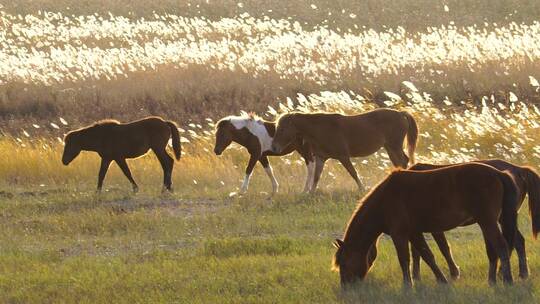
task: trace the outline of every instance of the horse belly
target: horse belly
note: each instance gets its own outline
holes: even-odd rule
[[[420,231],[425,232],[438,232],[447,231],[463,225],[471,224],[474,220],[470,214],[466,212],[456,212],[452,210],[447,210],[444,212],[430,212],[425,216],[418,227]]]

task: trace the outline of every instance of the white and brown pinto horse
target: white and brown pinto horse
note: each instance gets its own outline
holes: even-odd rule
[[[229,116],[222,119],[216,124],[216,139],[214,151],[216,155],[220,155],[233,141],[249,150],[250,158],[245,171],[245,177],[240,190],[241,193],[245,193],[248,188],[250,178],[255,165],[259,161],[264,168],[272,183],[273,193],[278,192],[279,185],[275,177],[271,166],[268,160],[268,156],[282,156],[293,152],[297,150],[306,163],[307,169],[307,177],[304,192],[308,192],[312,183],[315,165],[310,146],[299,137],[294,138],[278,153],[272,152],[271,149],[273,138],[275,131],[275,123],[262,120],[253,114],[238,116]]]
[[[418,128],[414,119],[408,112],[389,109],[377,109],[357,115],[345,115],[329,113],[300,113],[296,112],[284,114],[279,118],[272,146],[273,153],[280,153],[297,138],[301,137],[311,145],[316,163],[313,183],[310,191],[315,191],[326,160],[331,158],[339,160],[356,182],[360,190],[364,189],[350,158],[367,156],[378,151],[381,147],[385,148],[394,166],[406,168],[410,159],[414,164],[414,155],[418,134]],[[407,137],[408,149],[408,157],[403,150],[404,138]]]

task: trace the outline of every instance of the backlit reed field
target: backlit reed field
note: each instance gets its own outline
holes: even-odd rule
[[[509,22],[483,23],[468,26],[444,25],[413,31],[400,27],[377,30],[357,26],[344,28],[308,27],[294,20],[253,17],[246,13],[236,17],[214,20],[206,17],[183,17],[169,14],[155,15],[137,19],[112,14],[75,16],[68,13],[42,12],[23,16],[1,11],[0,16],[0,115],[4,118],[2,128],[14,132],[29,121],[42,123],[60,116],[73,122],[87,122],[109,116],[130,119],[147,114],[159,114],[184,122],[197,121],[243,109],[263,112],[268,104],[273,105],[298,93],[316,94],[322,91],[351,91],[381,105],[387,98],[384,92],[389,91],[405,97],[406,89],[402,81],[411,81],[422,91],[433,95],[433,103],[442,104],[446,101],[458,105],[462,102],[481,104],[482,98],[494,99],[497,104],[518,101],[538,104],[539,38],[540,25],[535,21],[524,23]],[[346,12],[340,13],[339,18],[351,18]]]
[[[487,285],[487,259],[478,227],[459,228],[447,234],[463,276],[448,286],[438,286],[425,265],[414,290],[408,292],[401,289],[401,273],[391,241],[383,236],[376,265],[365,282],[346,294],[339,290],[339,275],[330,270],[334,238],[340,237],[361,195],[341,165],[329,160],[316,195],[300,195],[306,172],[297,154],[270,160],[281,186],[280,193],[268,200],[271,185],[260,165],[256,167],[247,195],[237,195],[247,160],[246,152],[233,144],[220,158],[213,154],[213,124],[222,116],[254,111],[269,121],[288,110],[357,113],[383,106],[410,111],[418,122],[420,133],[416,157],[419,162],[450,163],[482,158],[499,158],[540,168],[540,109],[538,103],[538,66],[540,25],[522,13],[535,13],[534,4],[520,6],[515,17],[494,18],[514,1],[476,2],[468,6],[451,1],[436,8],[424,3],[437,17],[484,6],[500,6],[501,10],[486,13],[487,18],[458,19],[453,25],[415,26],[392,27],[372,26],[361,13],[337,6],[330,11],[344,26],[328,24],[313,17],[311,23],[284,17],[283,9],[306,6],[311,15],[328,13],[330,6],[316,1],[307,4],[292,1],[275,16],[256,0],[235,4],[242,15],[214,6],[215,15],[203,4],[186,16],[148,12],[140,1],[129,2],[135,13],[126,15],[122,4],[110,8],[116,14],[93,14],[97,1],[59,13],[38,12],[33,5],[54,9],[70,1],[6,3],[0,19],[0,302],[13,303],[365,303],[537,303],[540,284],[539,244],[531,238],[527,207],[520,212],[520,226],[526,238],[531,276],[527,281],[517,280],[517,260],[513,259],[515,286]],[[68,168],[61,164],[62,138],[66,132],[101,118],[134,119],[150,114],[162,115],[179,123],[184,154],[173,170],[173,194],[161,194],[162,171],[153,153],[129,162],[141,191],[135,195],[118,168],[112,164],[101,194],[95,193],[100,158],[84,151]],[[377,184],[392,168],[384,150],[374,155],[353,160],[367,188]],[[431,244],[439,265],[448,270],[435,245]],[[408,1],[393,1],[399,9]]]

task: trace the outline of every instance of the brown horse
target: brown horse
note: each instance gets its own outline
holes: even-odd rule
[[[290,113],[282,115],[278,120],[276,132],[272,145],[272,151],[278,153],[300,136],[311,144],[316,164],[313,184],[310,191],[315,191],[326,160],[330,158],[339,160],[356,182],[361,191],[363,186],[351,161],[351,157],[367,156],[374,153],[382,147],[385,148],[394,166],[406,168],[410,159],[414,164],[414,152],[416,145],[418,133],[417,125],[413,117],[407,112],[402,112],[390,109],[378,109],[357,115],[347,116],[339,114],[319,113]],[[408,157],[403,151],[403,144],[407,135],[408,149]]]
[[[513,283],[507,242],[512,245],[515,233],[517,216],[516,208],[517,198],[516,186],[511,175],[482,164],[472,163],[425,171],[398,170],[393,172],[364,197],[349,222],[343,240],[337,240],[334,244],[337,248],[334,260],[334,269],[339,270],[342,285],[364,279],[372,264],[379,236],[383,233],[390,235],[396,249],[405,285],[412,286],[413,281],[410,272],[409,240],[435,274],[439,282],[446,282],[446,279],[436,264],[433,255],[421,233],[428,232],[437,232],[450,230],[468,221],[474,221],[479,224],[483,234],[491,269],[498,256],[502,262],[502,270],[503,280],[507,283]],[[502,235],[497,223],[500,213],[502,221]],[[494,282],[496,278],[490,271],[489,281]]]
[[[540,228],[540,176],[531,167],[515,165],[500,159],[491,159],[489,160],[479,160],[474,162],[486,164],[491,166],[501,171],[507,170],[514,176],[517,188],[518,196],[517,211],[521,207],[527,194],[529,198],[529,210],[532,220],[533,234],[535,238]],[[432,235],[445,259],[447,262],[452,278],[459,278],[459,269],[454,260],[448,243],[445,236],[444,232],[437,232]],[[527,278],[529,274],[526,255],[525,244],[525,240],[519,229],[517,229],[513,247],[510,248],[510,253],[515,248],[518,255],[519,265],[519,276],[522,278]],[[420,278],[420,258],[418,252],[413,248],[412,252],[413,258],[413,276],[416,280]],[[450,166],[448,165],[435,165],[422,163],[411,166],[408,170],[429,170]],[[471,222],[463,225],[475,224]]]
[[[164,187],[170,191],[172,186],[171,177],[174,163],[174,159],[167,153],[166,147],[171,137],[175,156],[178,161],[181,156],[181,148],[179,132],[176,124],[171,121],[166,121],[159,117],[148,117],[143,119],[128,123],[121,123],[115,120],[105,120],[97,122],[93,125],[69,132],[64,139],[65,145],[62,160],[63,164],[67,165],[78,156],[81,151],[90,151],[97,152],[101,158],[101,164],[98,177],[97,190],[101,190],[104,178],[111,162],[115,161],[131,183],[134,191],[139,189],[131,174],[126,159],[139,157],[147,153],[150,148],[156,155],[164,171]]]
[[[306,164],[307,170],[307,177],[304,192],[309,192],[313,175],[314,163],[310,147],[307,143],[300,138],[297,138],[283,149],[280,153],[275,153],[270,150],[275,130],[275,123],[262,120],[253,114],[241,116],[229,116],[222,119],[216,124],[216,139],[214,151],[216,155],[221,155],[226,148],[233,142],[235,142],[246,148],[250,154],[250,158],[245,171],[245,177],[240,192],[242,193],[246,192],[249,184],[249,180],[255,165],[259,161],[264,168],[272,183],[273,193],[277,193],[279,185],[274,176],[272,168],[268,160],[268,156],[282,156],[297,151],[303,158]]]

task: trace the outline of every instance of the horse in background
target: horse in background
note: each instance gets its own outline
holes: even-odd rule
[[[239,116],[229,116],[222,119],[216,124],[216,138],[214,151],[217,156],[221,155],[226,148],[233,142],[235,142],[247,149],[250,156],[245,172],[245,176],[240,189],[240,193],[245,193],[248,188],[253,169],[257,162],[261,163],[272,183],[272,194],[278,192],[279,185],[274,175],[273,170],[268,160],[268,156],[281,156],[289,154],[296,151],[301,155],[305,162],[307,169],[307,176],[304,188],[304,192],[309,191],[311,187],[315,165],[309,144],[300,137],[295,138],[278,153],[272,152],[271,147],[275,133],[275,123],[262,120],[254,114],[250,114]]]
[[[163,169],[164,175],[163,184],[165,189],[172,191],[172,175],[174,160],[165,150],[171,137],[175,157],[178,161],[181,156],[181,145],[177,124],[171,121],[166,121],[159,117],[148,117],[128,123],[121,123],[115,120],[105,120],[99,121],[90,126],[69,132],[64,139],[65,146],[62,158],[63,165],[67,165],[75,159],[81,151],[90,151],[97,152],[101,158],[101,163],[98,178],[97,190],[101,191],[104,179],[111,162],[115,161],[131,183],[134,192],[138,192],[138,186],[133,177],[125,159],[141,157],[151,149],[157,157]]]
[[[488,160],[478,160],[473,162],[489,165],[501,171],[509,171],[514,177],[518,193],[518,202],[516,207],[518,211],[525,200],[526,195],[528,195],[529,211],[532,221],[532,227],[534,239],[540,229],[540,176],[533,168],[526,166],[519,166],[503,160],[497,159],[490,159]],[[458,278],[460,274],[459,268],[455,262],[449,245],[444,232],[434,232],[432,235],[438,246],[448,265],[451,275],[454,279]],[[518,228],[516,231],[514,246],[510,247],[510,256],[515,247],[518,256],[519,266],[519,276],[524,279],[529,276],[529,269],[527,263],[525,244],[525,240]],[[420,257],[417,251],[413,248],[412,252],[413,260],[413,276],[416,280],[420,278]],[[453,165],[437,165],[420,163],[412,166],[407,170],[430,170],[447,167]],[[465,225],[470,224],[474,223],[465,223]]]
[[[436,264],[432,253],[423,236],[423,232],[438,232],[453,229],[465,222],[477,222],[481,228],[486,245],[486,250],[490,264],[488,280],[494,284],[496,277],[493,267],[499,257],[502,263],[502,275],[504,282],[509,284],[513,283],[508,248],[513,244],[517,223],[517,188],[512,176],[487,165],[476,163],[469,163],[439,169],[424,171],[396,170],[390,174],[362,199],[347,226],[343,240],[336,239],[334,245],[337,249],[334,258],[334,269],[339,270],[342,286],[357,280],[363,280],[371,267],[376,256],[377,241],[382,233],[390,235],[396,249],[403,276],[403,281],[406,286],[413,286],[413,281],[410,271],[410,260],[409,241],[411,243],[431,269],[439,282],[448,282]],[[498,227],[499,215],[501,219],[502,234]]]
[[[390,109],[378,109],[357,115],[346,115],[326,113],[301,113],[295,112],[282,115],[278,120],[272,147],[273,153],[280,153],[297,138],[302,138],[311,144],[316,163],[313,184],[310,191],[315,191],[325,163],[328,158],[338,159],[353,178],[362,192],[363,186],[351,161],[350,157],[362,157],[370,155],[378,151],[381,147],[385,148],[394,166],[404,168],[408,166],[409,160],[414,164],[414,152],[417,144],[418,128],[415,120],[410,113],[403,111],[398,111]],[[408,157],[403,150],[404,138],[407,137],[408,149]]]

